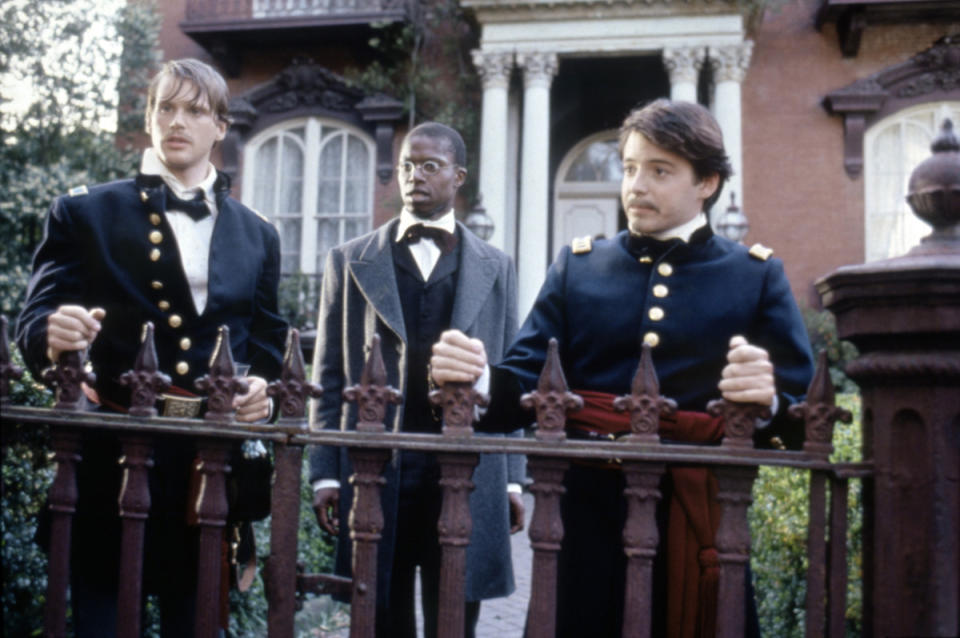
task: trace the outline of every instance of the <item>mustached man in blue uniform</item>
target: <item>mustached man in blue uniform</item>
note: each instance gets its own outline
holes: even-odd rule
[[[771,406],[775,418],[757,425],[756,445],[802,445],[802,427],[785,422],[785,410],[805,392],[813,371],[807,334],[780,261],[758,244],[750,249],[713,234],[706,216],[731,172],[719,126],[707,109],[695,104],[658,100],[628,115],[621,129],[620,148],[623,170],[621,197],[629,228],[608,240],[579,239],[563,249],[547,275],[534,306],[502,362],[491,369],[492,402],[485,418],[532,420],[516,411],[518,395],[534,390],[550,337],[558,340],[564,372],[572,391],[583,395],[589,407],[567,420],[569,438],[616,437],[630,428],[612,409],[612,397],[628,394],[644,343],[650,345],[663,396],[675,399],[684,415],[680,423],[661,422],[661,439],[716,444],[723,427],[705,413],[707,402],[716,398]],[[565,534],[559,558],[557,635],[568,636],[620,636],[623,615],[625,559],[622,538],[624,517],[623,480],[620,471],[574,463],[566,475],[562,512]],[[712,542],[716,524],[715,482],[707,471],[683,478],[685,498],[671,499],[677,478],[672,468],[665,476],[659,521],[661,543],[655,568],[653,635],[693,637],[711,622],[698,602],[698,578],[717,566]],[[474,381],[484,373],[482,344],[451,330],[436,344],[430,366],[435,382]]]
[[[133,367],[145,321],[154,323],[160,370],[169,375],[181,394],[195,392],[194,380],[206,374],[220,325],[229,325],[232,351],[236,361],[250,365],[250,392],[236,398],[236,419],[249,423],[270,416],[265,380],[279,377],[287,325],[278,314],[279,238],[276,229],[261,216],[229,197],[229,179],[210,164],[211,149],[227,135],[229,95],[225,81],[212,67],[192,59],[167,62],[149,86],[145,122],[153,147],[146,149],[136,178],[76,189],[54,201],[46,220],[45,234],[35,256],[26,302],[18,323],[17,339],[28,365],[35,374],[58,360],[61,352],[87,350],[98,380],[86,394],[103,409],[122,410],[129,405],[129,390],[118,384],[119,375]],[[116,502],[119,486],[116,439],[87,437],[78,474],[79,500],[74,527],[71,586],[76,636],[109,636],[115,633],[118,531]],[[159,592],[164,635],[192,635],[195,550],[184,522],[192,444],[184,438],[157,441],[151,478],[152,506],[147,531],[145,574],[147,590]],[[172,399],[160,408],[182,415],[194,402]]]

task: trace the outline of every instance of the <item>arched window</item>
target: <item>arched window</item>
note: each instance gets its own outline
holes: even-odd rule
[[[960,101],[930,103],[903,110],[880,121],[868,130],[864,139],[865,178],[865,260],[869,261],[903,255],[931,231],[930,227],[913,215],[906,201],[909,178],[914,168],[931,154],[930,146],[944,118],[960,123]]]
[[[244,149],[243,199],[275,223],[281,236],[282,273],[321,274],[326,252],[334,246],[369,231],[372,219],[375,160],[374,142],[363,132],[340,122],[312,117],[288,121],[264,131],[252,139]]]

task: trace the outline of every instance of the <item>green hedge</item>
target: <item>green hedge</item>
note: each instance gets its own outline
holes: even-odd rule
[[[751,567],[753,571],[759,617],[763,635],[779,638],[801,638],[804,634],[807,557],[806,553],[809,485],[809,472],[783,467],[761,467],[753,492],[754,503],[749,512],[752,541]],[[862,593],[862,556],[861,533],[863,524],[861,505],[861,483],[857,480],[850,480],[847,545],[848,559],[848,581],[846,615],[847,636],[857,637],[861,635]],[[852,425],[837,424],[833,439],[835,448],[831,461],[859,461],[861,457],[860,404],[858,395],[844,394],[838,397],[838,404],[854,413],[854,421]]]

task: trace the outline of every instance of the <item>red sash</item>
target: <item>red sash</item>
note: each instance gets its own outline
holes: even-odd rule
[[[669,507],[669,522],[666,536],[667,566],[667,632],[671,638],[704,638],[715,636],[719,566],[714,540],[720,516],[720,507],[716,499],[716,481],[711,471],[706,467],[669,466],[668,470],[674,486]],[[573,390],[584,399],[584,408],[570,415],[567,425],[580,430],[617,435],[630,433],[629,413],[614,411],[613,406],[614,395],[600,392]],[[701,412],[679,411],[672,416],[660,418],[659,432],[662,438],[687,443],[709,444],[718,442],[723,436],[723,420]]]

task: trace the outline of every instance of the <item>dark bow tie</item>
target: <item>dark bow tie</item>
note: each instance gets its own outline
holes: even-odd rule
[[[683,241],[676,238],[664,240],[660,240],[647,236],[640,236],[629,234],[627,242],[627,250],[633,257],[639,259],[643,257],[648,257],[655,262],[669,250]]]
[[[454,234],[435,226],[426,226],[422,224],[415,224],[407,228],[400,242],[409,244],[418,242],[422,238],[427,238],[432,239],[443,254],[449,254],[455,247],[457,243],[457,236]]]
[[[190,216],[194,221],[199,221],[210,215],[210,210],[203,196],[198,193],[194,199],[185,200],[177,197],[169,187],[166,187],[166,210],[183,212]]]

